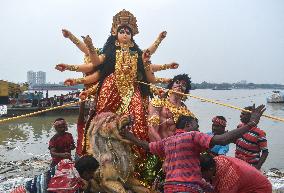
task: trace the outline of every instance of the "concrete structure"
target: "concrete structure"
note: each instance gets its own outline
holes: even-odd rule
[[[27,73],[27,83],[28,81],[29,85],[33,85],[44,84],[46,83],[46,72],[40,71],[37,72],[29,71]]]
[[[31,71],[28,71],[27,74],[27,83],[28,81],[29,85],[33,85],[36,84],[36,76],[35,72]]]
[[[46,82],[46,72],[40,71],[39,70],[36,74],[36,81],[37,79],[36,83],[39,84],[45,84]]]

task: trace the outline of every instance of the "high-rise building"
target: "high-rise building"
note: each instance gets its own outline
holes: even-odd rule
[[[36,73],[32,71],[28,71],[27,74],[27,82],[30,84],[28,85],[32,85],[36,84]]]
[[[39,84],[45,84],[46,82],[46,72],[41,71],[37,71],[39,72],[36,72],[36,81],[37,79],[36,83]]]
[[[27,81],[30,85],[45,84],[46,82],[46,72],[40,71],[37,72],[29,71],[27,73]]]

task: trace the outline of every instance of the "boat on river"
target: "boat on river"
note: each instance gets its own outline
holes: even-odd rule
[[[79,111],[79,104],[75,104],[70,106],[64,106],[64,105],[69,103],[70,102],[77,102],[77,100],[73,100],[66,103],[63,103],[63,107],[59,107],[61,106],[59,104],[55,106],[37,106],[33,107],[31,103],[27,103],[16,105],[7,105],[5,111],[5,113],[0,114],[0,117],[13,117],[41,111],[45,111],[32,116],[46,116],[61,115],[62,113],[67,114],[71,114],[78,115]],[[85,109],[89,109],[89,107],[90,106],[86,105]]]
[[[284,103],[284,93],[279,91],[272,91],[272,94],[268,97],[267,98],[267,102],[270,103]]]
[[[215,87],[211,89],[213,90],[232,90],[232,88],[220,86],[215,86]]]
[[[4,117],[11,117],[28,114],[31,113],[40,111],[45,110],[51,108],[49,107],[13,107],[9,108],[8,106],[7,110],[7,114],[1,116]],[[79,112],[79,106],[77,105],[73,105],[75,106],[71,106],[62,108],[53,109],[52,111],[48,111],[41,113],[38,114],[38,116],[58,115],[63,113],[73,114],[78,114]]]

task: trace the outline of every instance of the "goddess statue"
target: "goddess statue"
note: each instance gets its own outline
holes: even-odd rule
[[[178,64],[174,63],[162,65],[156,64],[151,64],[150,59],[151,55],[155,52],[161,42],[166,36],[166,32],[161,32],[155,42],[146,50],[142,51],[135,42],[133,37],[139,33],[136,19],[133,14],[126,10],[122,10],[114,16],[110,35],[102,49],[98,49],[93,46],[92,39],[88,36],[84,37],[84,43],[77,41],[73,35],[70,39],[87,55],[88,59],[85,64],[79,65],[58,64],[55,68],[61,71],[68,70],[86,73],[90,73],[86,77],[77,79],[67,79],[64,83],[68,85],[81,84],[92,84],[93,86],[81,93],[79,98],[84,99],[89,95],[96,93],[97,95],[94,116],[103,112],[111,112],[123,115],[128,114],[133,116],[134,122],[130,129],[134,135],[143,140],[149,141],[147,121],[148,109],[148,97],[150,94],[149,86],[141,83],[142,82],[146,83],[169,82],[171,79],[163,79],[155,77],[154,72],[161,70],[178,68]],[[138,158],[145,157],[144,151],[135,147],[133,149]],[[84,150],[88,145],[88,139],[85,134],[84,145]],[[86,125],[85,133],[86,135],[88,129]]]

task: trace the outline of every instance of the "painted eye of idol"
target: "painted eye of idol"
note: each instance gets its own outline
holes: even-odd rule
[[[185,84],[187,83],[183,80],[176,80],[175,83],[177,84],[181,84],[183,86],[187,85]]]
[[[125,34],[126,32],[127,35],[131,35],[130,31],[126,28],[119,30],[120,35],[121,34]]]

